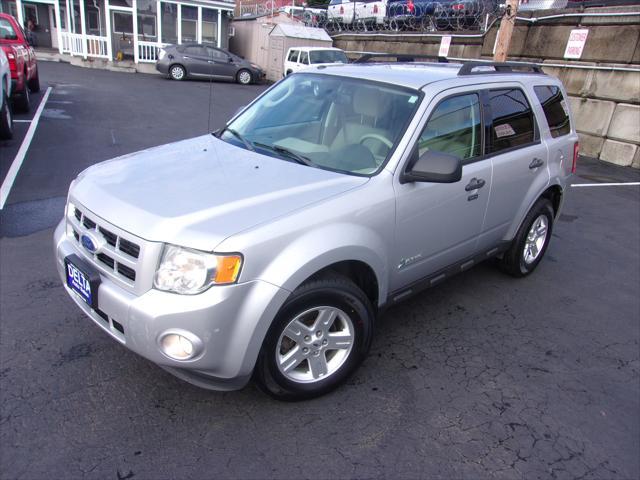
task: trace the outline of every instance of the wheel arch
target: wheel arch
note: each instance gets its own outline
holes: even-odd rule
[[[511,228],[507,237],[510,241],[513,239],[524,221],[528,213],[538,200],[542,198],[545,198],[551,201],[554,211],[554,218],[557,218],[562,207],[563,195],[564,190],[560,184],[553,184],[548,186],[542,193],[532,198],[533,199],[527,207],[521,214],[517,221],[513,223]]]
[[[339,274],[349,279],[361,289],[370,301],[372,306],[377,310],[379,299],[379,282],[375,272],[369,264],[360,260],[344,260],[330,264],[307,277],[301,284],[303,284],[312,279],[333,273]]]

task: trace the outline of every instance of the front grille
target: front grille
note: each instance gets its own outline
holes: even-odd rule
[[[138,258],[140,250],[140,247],[132,242],[130,242],[124,239],[120,239],[119,250],[135,258]]]
[[[132,269],[122,264],[118,263],[117,270],[120,274],[128,278],[133,281],[135,281],[135,270]]]
[[[112,269],[116,268],[115,267],[115,260],[109,256],[103,253],[100,253],[96,255],[96,256],[98,260],[108,266]]]
[[[97,217],[89,218],[86,213],[77,207],[74,208],[73,217],[69,217],[70,221],[76,219],[79,224],[74,224],[72,230],[74,239],[79,243],[82,235],[83,229],[91,230],[100,234],[106,242],[101,251],[93,256],[93,259],[97,265],[104,269],[110,270],[115,276],[129,285],[136,280],[136,268],[141,249],[139,245],[118,235],[111,230],[112,227],[100,225],[100,221]],[[84,253],[90,256],[92,255],[88,250],[81,248]]]
[[[102,234],[108,244],[114,247],[117,245],[117,239],[118,239],[117,235],[102,227],[100,227],[99,230]]]

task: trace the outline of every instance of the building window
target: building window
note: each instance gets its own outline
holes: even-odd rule
[[[86,16],[87,26],[89,31],[97,32],[101,34],[100,21],[100,11],[94,8],[88,8],[86,12]]]
[[[138,34],[143,40],[148,37],[156,38],[156,15],[138,14]]]
[[[38,25],[39,23],[38,15],[37,6],[32,4],[23,4],[23,12],[25,25],[30,20],[34,21],[34,25]]]
[[[132,14],[127,12],[120,12],[112,11],[113,28],[113,32],[119,34],[133,34],[133,29]]]
[[[182,43],[197,42],[198,13],[197,7],[181,5],[181,23]]]
[[[174,44],[178,43],[177,34],[177,11],[178,5],[175,4],[162,2],[161,5],[161,27],[162,36],[161,40],[163,43]]]
[[[207,44],[217,45],[217,31],[218,15],[218,11],[213,9],[203,8],[202,11],[202,43]]]

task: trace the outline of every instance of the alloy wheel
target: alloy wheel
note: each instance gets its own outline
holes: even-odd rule
[[[531,264],[538,258],[544,246],[546,240],[548,229],[548,218],[544,215],[539,215],[532,224],[532,225],[527,235],[523,252],[523,258],[526,264]]]
[[[300,383],[311,383],[326,379],[335,373],[342,366],[349,356],[354,344],[354,327],[351,318],[343,311],[337,308],[329,306],[319,306],[305,311],[298,315],[287,324],[276,345],[276,363],[280,372],[289,380]]]

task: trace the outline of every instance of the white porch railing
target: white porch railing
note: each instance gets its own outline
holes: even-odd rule
[[[62,40],[62,47],[63,53],[68,53],[73,56],[77,56],[101,58],[109,59],[108,52],[108,37],[89,35],[84,36],[81,34],[65,32],[61,32]]]
[[[138,41],[138,62],[154,63],[158,60],[158,53],[159,49],[168,44],[154,42]]]

